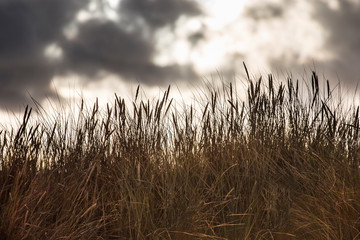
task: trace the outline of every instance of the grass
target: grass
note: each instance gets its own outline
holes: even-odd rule
[[[17,129],[2,129],[0,136],[0,239],[7,239],[255,239],[360,239],[360,174],[359,107],[351,105],[346,107],[334,95],[334,91],[327,82],[325,88],[321,90],[317,74],[313,72],[309,81],[304,83],[289,78],[285,84],[274,80],[271,74],[264,80],[252,80],[248,73],[248,89],[246,101],[240,100],[231,84],[227,85],[224,91],[212,90],[200,109],[190,106],[181,111],[173,106],[173,102],[170,98],[170,87],[159,100],[153,102],[138,99],[139,89],[131,106],[127,106],[124,99],[116,96],[113,104],[101,110],[96,102],[91,109],[81,102],[78,116],[67,117],[62,115],[52,120],[31,121],[32,108],[26,107],[21,126]]]

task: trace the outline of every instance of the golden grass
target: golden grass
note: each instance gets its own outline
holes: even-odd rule
[[[359,107],[351,106],[345,109],[333,97],[329,83],[322,96],[317,75],[313,72],[308,89],[308,96],[300,96],[299,82],[289,79],[286,84],[274,83],[271,74],[265,83],[260,79],[254,82],[249,77],[249,87],[246,101],[239,100],[230,84],[224,92],[212,91],[197,117],[192,106],[182,112],[173,107],[169,88],[161,99],[153,103],[138,99],[138,90],[130,112],[123,98],[116,97],[113,105],[101,110],[97,103],[89,110],[81,103],[79,116],[58,119],[56,124],[43,121],[30,125],[31,109],[26,108],[22,124],[19,129],[3,130],[0,136],[0,239],[249,239],[360,239]]]

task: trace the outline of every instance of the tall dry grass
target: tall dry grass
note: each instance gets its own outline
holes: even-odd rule
[[[333,89],[328,84],[321,90],[317,74],[313,72],[306,92],[302,94],[300,83],[290,78],[284,84],[274,80],[270,74],[266,80],[253,81],[247,73],[249,84],[246,101],[240,100],[230,83],[223,93],[214,89],[208,96],[207,101],[200,110],[190,106],[182,111],[174,108],[168,89],[159,100],[152,102],[138,99],[138,89],[131,108],[125,105],[125,100],[116,95],[114,104],[100,110],[97,103],[90,109],[82,101],[79,116],[67,117],[63,115],[53,121],[30,122],[32,109],[26,107],[21,127],[9,130],[3,129],[0,136],[0,239],[7,239],[347,239],[360,239],[359,107],[342,105],[333,95]]]

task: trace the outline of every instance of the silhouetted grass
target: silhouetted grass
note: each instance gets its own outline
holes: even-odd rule
[[[1,239],[360,239],[359,106],[343,106],[333,95],[329,83],[321,90],[317,74],[313,72],[306,93],[302,94],[300,83],[289,78],[286,84],[275,81],[270,74],[265,81],[260,79],[254,82],[247,73],[249,86],[245,102],[240,100],[231,84],[222,92],[214,89],[208,96],[207,102],[201,103],[202,109],[189,106],[182,111],[173,107],[169,88],[159,100],[153,102],[138,99],[138,88],[132,107],[126,106],[124,99],[116,96],[114,103],[101,110],[96,102],[91,109],[81,102],[79,116],[69,116],[60,115],[56,120],[30,123],[32,109],[26,108],[21,126],[16,130],[2,130],[0,137],[0,203]]]

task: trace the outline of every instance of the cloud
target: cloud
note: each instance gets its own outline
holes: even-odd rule
[[[206,39],[205,32],[206,31],[198,31],[194,33],[189,35],[188,37],[188,41],[194,46],[195,46],[201,41]]]
[[[79,26],[79,32],[76,38],[67,41],[62,45],[65,55],[64,61],[66,65],[65,70],[83,74],[89,78],[95,79],[104,70],[118,75],[129,81],[135,81],[151,86],[156,85],[169,84],[174,81],[181,80],[190,80],[196,78],[196,73],[190,65],[186,65],[172,64],[164,66],[156,65],[153,60],[156,53],[156,48],[154,40],[156,31],[166,26],[173,26],[180,16],[192,16],[201,13],[196,3],[186,0],[182,1],[172,0],[157,0],[153,1],[135,0],[123,0],[119,5],[119,10],[120,21],[116,22],[98,19],[91,20]]]
[[[150,26],[153,28],[159,28],[164,26],[173,24],[181,15],[193,16],[201,14],[201,10],[195,1],[184,0],[178,1],[180,0],[123,0],[119,6],[120,14],[126,14],[127,18],[140,18]]]
[[[256,4],[251,6],[247,8],[246,7],[245,16],[255,20],[256,21],[267,20],[275,18],[280,18],[283,16],[284,12],[288,6],[288,4],[283,4],[277,3],[279,4],[271,3],[264,3],[260,4]]]
[[[344,80],[345,83],[355,83],[360,80],[360,71],[359,67],[360,57],[360,33],[359,29],[360,23],[360,4],[353,1],[344,0],[340,1],[337,1],[337,7],[333,8],[324,1],[317,1],[313,2],[315,10],[313,16],[314,20],[320,23],[329,36],[326,38],[325,47],[331,50],[333,58],[328,61],[324,61],[319,64],[323,65],[327,69],[331,69],[334,74],[339,74],[340,80]]]
[[[101,21],[93,20],[82,25],[76,38],[67,42],[63,47],[65,50],[65,62],[67,65],[64,69],[83,74],[89,78],[96,79],[101,72],[102,69],[122,76],[126,79],[133,80],[137,80],[145,84],[150,85],[168,84],[175,80],[190,78],[195,78],[195,74],[190,66],[171,65],[162,67],[156,65],[152,62],[152,58],[155,52],[154,46],[151,39],[142,39],[142,31],[136,31],[131,33],[127,32],[115,23],[108,21]]]
[[[44,97],[54,97],[57,95],[50,88],[49,83],[49,79],[51,79],[54,74],[54,69],[43,56],[30,55],[21,59],[12,60],[11,62],[6,62],[2,60],[0,63],[0,100],[1,104],[0,107],[6,107],[10,109],[18,107],[18,105],[29,101],[29,95],[35,98],[39,96]]]
[[[101,3],[101,1],[93,0],[0,0],[0,70],[0,108],[13,108],[26,102],[29,93],[36,99],[40,101],[45,97],[52,97],[56,95],[51,87],[51,81],[56,75],[78,74],[86,76],[89,81],[95,81],[100,73],[110,72],[122,77],[127,81],[132,81],[136,80],[149,85],[168,84],[175,80],[188,79],[194,79],[196,74],[190,65],[171,64],[166,66],[158,66],[152,61],[156,52],[154,41],[154,37],[157,30],[166,26],[174,27],[175,22],[182,16],[193,16],[201,13],[198,6],[195,2],[187,0],[180,1],[174,0],[122,0],[117,11],[120,20],[117,22],[98,17],[94,18],[90,15],[90,20],[83,22],[75,20],[80,10],[87,11],[90,3]],[[46,49],[50,46],[54,46],[61,57],[54,61],[47,56]],[[77,34],[70,38],[64,35],[64,29],[70,25],[77,27]]]
[[[360,32],[358,31],[360,24],[360,4],[353,0],[315,1],[309,0],[303,3],[311,8],[309,19],[304,20],[304,26],[293,26],[292,35],[286,35],[286,38],[280,38],[279,32],[273,35],[278,41],[283,50],[282,54],[278,55],[269,55],[268,61],[271,69],[278,70],[286,70],[295,73],[301,73],[306,70],[315,68],[322,75],[335,82],[339,79],[345,83],[350,85],[355,84],[360,80],[360,71],[358,64],[360,61]],[[280,16],[284,17],[281,23],[284,29],[288,28],[292,20],[297,16],[300,18],[303,11],[297,10],[298,14],[287,16],[285,13],[295,10],[300,0],[298,0],[289,5],[284,1],[280,1],[279,4],[269,6],[269,4],[261,5],[256,4],[247,9],[246,13],[248,17],[258,22],[263,20],[264,25],[270,22],[269,20],[279,19]],[[294,48],[285,49],[286,41],[293,44],[297,43]],[[283,44],[279,41],[287,39]],[[300,30],[306,28],[308,32]],[[311,44],[315,45],[310,48]]]
[[[60,37],[62,28],[72,19],[77,10],[86,4],[86,1],[81,1],[82,5],[79,1],[65,0],[9,0],[0,2],[0,25],[1,33],[0,38],[1,42],[0,49],[1,56],[19,57],[30,54],[37,54],[40,48],[46,44]]]
[[[58,41],[61,37],[63,28],[73,17],[77,10],[85,5],[87,1],[59,0],[4,0],[0,2],[0,107],[15,108],[16,106],[25,102],[29,92],[35,98],[41,98],[55,94],[50,88],[50,81],[55,73],[55,66],[46,59],[43,55],[43,51],[44,47],[53,42]]]

